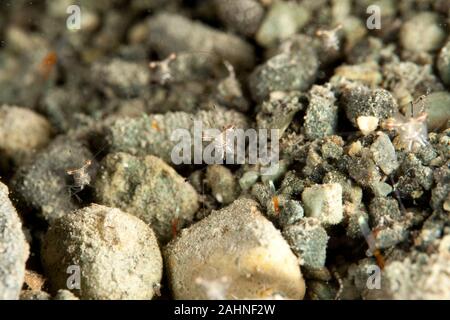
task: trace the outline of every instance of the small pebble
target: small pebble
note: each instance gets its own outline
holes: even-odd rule
[[[378,126],[379,122],[379,118],[372,116],[361,116],[356,119],[357,125],[359,129],[362,133],[363,135],[367,135],[375,131]]]
[[[376,182],[372,184],[372,191],[373,191],[375,196],[378,197],[384,197],[391,193],[393,190],[392,186],[384,182],[379,181],[381,182]]]
[[[363,205],[356,204],[349,202],[345,202],[344,207],[345,216],[347,224],[346,227],[346,233],[350,238],[357,239],[362,239],[364,235],[362,234],[360,222],[362,218],[364,221],[368,221],[369,217]]]
[[[52,131],[51,127],[47,119],[29,109],[13,106],[4,105],[0,107],[0,153],[13,160],[17,164],[21,164],[32,155],[44,147],[49,143]]]
[[[398,112],[398,106],[393,96],[389,91],[382,89],[376,89],[372,90],[365,86],[357,84],[352,84],[344,87],[341,99],[344,105],[347,117],[356,127],[358,117],[365,116],[370,116],[378,118],[380,120],[389,118]]]
[[[376,197],[370,202],[369,211],[372,224],[375,227],[380,227],[390,225],[395,221],[400,221],[402,214],[400,210],[398,202],[395,199],[383,197]]]
[[[444,128],[450,119],[450,93],[443,91],[438,92],[434,92],[427,96],[426,95],[425,103],[426,107],[425,111],[427,114],[427,124],[429,131],[438,130]]]
[[[193,145],[195,137],[193,133],[195,122],[201,123],[203,130],[210,129],[214,129],[223,130],[223,128],[231,126],[244,130],[248,128],[249,124],[247,119],[242,113],[235,111],[216,108],[218,110],[210,111],[200,111],[193,114],[185,112],[169,112],[162,114],[143,115],[137,118],[124,118],[114,121],[112,125],[106,128],[106,139],[110,147],[110,152],[124,152],[139,156],[152,155],[159,157],[168,163],[172,163],[172,153],[175,147],[185,140],[174,139],[173,135],[176,130],[186,130],[190,135],[189,145]],[[194,163],[194,152],[190,152],[190,163]]]
[[[271,181],[278,181],[286,172],[289,165],[289,160],[284,159],[280,159],[278,162],[270,164],[272,165],[267,167],[266,167],[262,170],[261,181],[264,183],[268,183]]]
[[[53,300],[79,300],[79,298],[74,295],[71,291],[64,289],[60,289],[54,297]]]
[[[450,192],[443,204],[443,209],[448,212],[450,212]]]
[[[425,190],[429,190],[432,188],[434,180],[433,171],[430,167],[422,165],[421,161],[413,154],[409,153],[401,165],[401,169],[403,174],[398,180],[395,186],[396,189],[399,190],[401,194],[415,199],[420,198]]]
[[[306,268],[317,269],[324,267],[326,258],[326,253],[327,243],[329,238],[325,230],[321,225],[321,221],[315,218],[304,218],[299,222],[284,229],[283,235],[290,244],[294,252],[299,256],[301,260],[300,264]]]
[[[383,75],[385,88],[390,91],[397,101],[400,106],[410,107],[410,102],[415,100],[421,95],[426,95],[431,92],[442,91],[443,87],[438,78],[434,73],[433,66],[430,64],[420,65],[410,61],[399,62],[393,61],[383,65]]]
[[[268,183],[256,182],[252,187],[250,191],[251,195],[258,201],[260,205],[264,206],[272,200],[273,195],[273,191],[269,184]]]
[[[233,174],[229,169],[224,166],[220,165],[209,165],[206,171],[206,181],[211,189],[213,195],[219,203],[226,205],[229,204],[235,200],[239,193],[239,187],[235,178]]]
[[[412,51],[433,51],[439,49],[445,39],[446,35],[440,26],[439,16],[437,14],[430,12],[421,12],[411,18],[403,24],[400,33],[400,42],[405,49]]]
[[[336,104],[335,105],[336,99],[330,88],[315,85],[309,92],[309,102],[304,119],[305,136],[312,140],[325,137],[326,136],[334,134],[336,130],[338,118],[338,108]]]
[[[243,191],[250,189],[255,183],[256,183],[259,178],[259,176],[258,172],[254,171],[246,171],[239,180],[239,185]]]
[[[442,48],[439,54],[437,62],[437,67],[440,74],[440,76],[444,83],[448,86],[450,86],[450,41],[447,41],[447,42]]]
[[[360,185],[364,187],[370,187],[374,183],[378,183],[381,179],[381,175],[378,167],[372,158],[372,152],[366,148],[362,148],[359,152],[359,154],[351,158],[348,164],[348,172],[351,177]]]
[[[42,290],[43,287],[45,282],[45,278],[43,276],[36,272],[30,270],[26,270],[25,274],[24,283],[24,288],[31,290],[38,291]]]
[[[362,200],[363,192],[361,188],[357,185],[349,178],[344,174],[338,171],[331,171],[326,174],[323,179],[323,184],[337,183],[341,185],[342,189],[343,200],[346,202],[350,202],[356,205],[360,204]]]
[[[79,207],[81,204],[76,197],[72,198],[71,194],[77,192],[77,188],[71,188],[74,184],[73,178],[66,172],[70,170],[82,168],[88,161],[92,161],[92,165],[88,167],[88,172],[89,176],[93,175],[96,167],[96,162],[91,152],[81,142],[72,140],[66,136],[61,136],[53,141],[49,146],[42,150],[34,157],[32,162],[25,165],[19,168],[12,180],[12,187],[28,206],[38,210],[38,215],[46,221],[50,223],[60,217]]]
[[[303,26],[307,23],[310,17],[310,13],[301,4],[294,2],[275,1],[271,6],[264,18],[256,35],[256,39],[259,44],[266,47],[273,45],[278,41],[283,40],[293,35]]]
[[[311,281],[307,281],[307,289],[306,296],[311,300],[335,300],[335,298],[338,292],[336,289],[327,282],[314,280],[309,280]]]
[[[333,82],[342,81],[342,77],[343,78],[349,81],[358,82],[373,88],[377,86],[381,83],[382,79],[382,75],[379,70],[379,66],[373,62],[369,62],[357,65],[344,65],[339,67],[335,69],[335,73],[330,81]]]
[[[343,30],[345,34],[346,40],[346,50],[350,50],[357,44],[362,40],[367,33],[367,28],[366,24],[355,16],[348,16],[343,20],[339,22],[343,25]]]
[[[382,300],[390,299],[395,300],[446,300],[450,298],[450,262],[448,248],[436,253],[431,254],[421,253],[414,251],[400,259],[393,259],[387,263],[382,273],[381,289],[377,290],[369,290],[365,291],[364,298]],[[440,243],[448,242],[449,237],[448,234]]]
[[[388,136],[388,135],[382,132],[378,132],[378,136],[370,148],[373,158],[375,162],[381,169],[386,175],[389,175],[395,171],[399,166],[396,153],[394,146]]]
[[[305,279],[312,280],[327,281],[331,281],[332,277],[331,273],[327,267],[321,267],[323,268],[313,269],[305,269],[304,272]]]
[[[116,94],[120,97],[128,98],[137,96],[143,92],[148,87],[150,80],[150,74],[149,69],[145,64],[141,64],[124,61],[124,60],[115,59],[111,61],[104,61],[93,64],[92,69],[93,78],[96,79],[96,85],[106,94]]]
[[[255,0],[215,0],[213,1],[219,17],[229,29],[238,31],[240,33],[247,36],[251,36],[257,31],[262,19],[264,16],[264,9],[262,5],[259,1]]]
[[[107,156],[103,161],[95,186],[95,192],[98,203],[119,208],[140,218],[151,225],[160,241],[166,242],[174,236],[174,225],[178,231],[185,223],[191,222],[199,206],[198,201],[198,195],[194,188],[170,166],[162,160],[154,156],[137,157],[124,153],[115,153]],[[224,197],[229,195],[224,193]]]
[[[297,90],[302,91],[306,90],[312,85],[316,78],[319,65],[316,53],[312,47],[304,47],[300,52],[292,52],[281,53],[271,58],[263,64],[255,68],[249,79],[249,85],[252,96],[257,101],[262,101],[270,96],[270,93],[276,91],[290,91]]]
[[[331,136],[329,136],[323,139],[323,143],[321,147],[321,153],[323,158],[329,160],[327,159],[332,159],[336,160],[340,159],[344,151],[343,149],[344,143],[343,139],[339,136],[335,135]]]
[[[244,112],[248,110],[249,106],[248,102],[244,96],[241,84],[237,78],[235,71],[232,65],[228,62],[224,62],[228,72],[228,76],[221,80],[217,85],[215,94],[215,98],[219,103],[225,107],[233,108],[239,111]]]
[[[433,174],[435,182],[435,187],[432,189],[430,205],[435,210],[440,210],[447,198],[450,193],[450,164],[448,162],[441,167],[436,169]]]
[[[404,223],[394,223],[389,227],[384,227],[377,229],[376,237],[375,246],[380,249],[386,249],[391,248],[407,240],[409,232],[405,227]]]
[[[22,290],[20,294],[20,300],[51,300],[51,295],[48,293],[43,291],[37,290]]]
[[[150,17],[148,21],[149,31],[148,39],[151,47],[159,53],[160,57],[164,57],[168,56],[174,52],[187,51],[196,52],[207,55],[213,60],[222,59],[229,61],[235,68],[248,68],[253,66],[254,62],[254,51],[252,46],[239,37],[231,33],[219,31],[202,23],[191,20],[181,15],[169,13],[159,13]]]
[[[285,201],[281,210],[279,220],[281,226],[284,227],[291,225],[299,221],[303,218],[304,214],[304,210],[300,202],[295,200],[288,200],[286,201]]]
[[[300,196],[305,187],[304,182],[301,178],[299,178],[296,172],[296,171],[291,170],[293,171],[288,171],[285,175],[281,183],[280,189],[280,193],[287,195],[287,196],[296,197]]]
[[[270,94],[270,98],[262,103],[261,109],[256,116],[257,125],[258,129],[278,129],[278,134],[280,138],[293,120],[295,114],[303,108],[303,106],[300,101],[301,93],[296,91],[287,93],[276,91]]]

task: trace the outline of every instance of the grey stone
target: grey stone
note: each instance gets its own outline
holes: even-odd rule
[[[325,230],[318,219],[314,218],[305,218],[293,225],[286,227],[283,232],[283,235],[287,240],[296,254],[300,257],[300,264],[305,267],[315,269],[322,268],[325,264],[327,243],[329,238]]]
[[[28,257],[29,251],[29,246],[25,239],[25,236],[22,230],[22,224],[19,217],[8,196],[8,188],[4,184],[0,182],[0,300],[7,300],[18,299],[20,294],[24,279],[25,273],[25,263]]]
[[[399,166],[396,153],[394,146],[388,136],[384,132],[379,132],[377,138],[371,146],[370,149],[372,153],[373,158],[375,162],[382,170],[386,175],[392,174]]]

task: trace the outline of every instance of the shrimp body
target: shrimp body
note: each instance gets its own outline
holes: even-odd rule
[[[427,137],[427,133],[428,134],[426,121],[427,117],[427,113],[422,113],[417,117],[410,117],[408,118],[399,113],[395,117],[391,118],[386,121],[385,127],[390,130],[395,130],[398,134],[401,143],[408,151],[412,151],[417,149],[419,147],[428,145]]]
[[[91,177],[87,170],[92,163],[92,161],[91,160],[87,160],[83,166],[81,168],[69,170],[66,171],[67,174],[72,176],[75,184],[70,187],[79,191],[78,192],[83,190],[85,186],[90,184],[91,182]]]
[[[407,149],[407,151],[414,151],[420,147],[426,146],[428,143],[427,116],[429,115],[425,112],[426,106],[424,102],[426,95],[422,95],[417,100],[410,103],[411,108],[405,111],[405,115],[398,112],[395,116],[386,120],[384,127],[389,130],[394,130],[397,132],[401,145]]]

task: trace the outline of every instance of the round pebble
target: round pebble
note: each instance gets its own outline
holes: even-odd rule
[[[437,63],[437,67],[441,77],[445,84],[450,85],[450,41],[448,41],[441,50],[438,57]]]
[[[71,291],[64,289],[60,289],[62,290],[59,290],[53,299],[56,300],[79,300]]]
[[[342,191],[342,186],[337,183],[329,183],[331,184],[314,185],[304,190],[302,194],[302,200],[304,204],[305,216],[310,217],[315,217],[319,219],[322,224],[338,224],[343,218]]]
[[[61,289],[71,289],[80,299],[151,299],[159,286],[162,275],[162,259],[154,232],[142,221],[134,216],[117,209],[93,204],[89,207],[78,210],[57,220],[49,229],[45,236],[41,250],[42,262],[53,291]]]
[[[232,202],[238,196],[239,190],[238,184],[233,174],[229,169],[224,166],[220,165],[212,165],[207,167],[206,174],[206,178],[207,182],[211,189],[214,196],[219,203],[228,204]]]
[[[7,157],[9,157],[17,163],[21,163],[34,152],[42,148],[49,142],[51,134],[51,127],[47,119],[29,109],[12,106],[4,105],[0,107],[0,147]]]
[[[363,135],[367,135],[375,131],[378,126],[379,120],[377,117],[371,116],[361,116],[356,119],[356,120],[358,127],[363,134]]]

